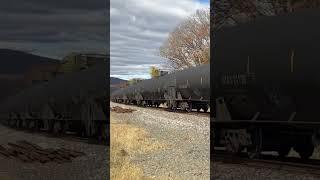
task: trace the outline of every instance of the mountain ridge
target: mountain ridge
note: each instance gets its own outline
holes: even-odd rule
[[[34,65],[39,64],[56,64],[61,62],[60,60],[44,57],[26,52],[16,50],[6,49],[0,49],[0,73],[3,74],[21,74],[25,73],[28,69]]]

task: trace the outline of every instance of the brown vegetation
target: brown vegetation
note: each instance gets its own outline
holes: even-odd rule
[[[160,48],[160,56],[169,59],[169,65],[176,69],[184,69],[189,67],[196,66],[203,64],[209,63],[210,59],[210,12],[207,8],[202,10],[198,10],[196,13],[180,24],[178,26],[174,31],[170,33],[168,38],[164,44]]]
[[[24,162],[35,162],[37,161],[42,163],[46,163],[52,161],[59,163],[70,162],[74,158],[85,155],[85,153],[67,149],[63,148],[55,149],[45,149],[35,144],[22,140],[24,141],[18,141],[15,143],[8,143],[9,148],[6,148],[0,145],[0,155],[1,155],[7,158],[16,158]]]
[[[114,107],[113,108],[112,106],[111,111],[118,113],[131,113],[137,110],[133,109],[128,109],[117,106]]]
[[[226,25],[238,24],[244,22],[252,20],[259,16],[263,16],[276,15],[298,11],[302,9],[313,8],[320,7],[320,0],[267,0],[263,1],[249,0],[219,0],[221,1],[216,1],[211,4],[213,11],[210,13],[214,15],[213,22],[214,26],[212,28],[218,29],[223,26]]]
[[[128,180],[126,179],[134,180],[138,180],[153,179],[150,177],[145,176],[142,169],[133,164],[130,160],[130,155],[138,153],[145,153],[164,148],[166,145],[156,142],[150,141],[149,136],[145,130],[126,123],[122,124],[116,123],[111,119],[111,148],[110,146],[111,154],[111,166],[110,164],[111,172],[111,179],[116,180]]]

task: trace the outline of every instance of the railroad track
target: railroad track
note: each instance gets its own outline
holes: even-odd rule
[[[165,107],[162,106],[158,107],[142,106],[138,106],[126,104],[116,103],[117,104],[129,106],[138,107],[149,109],[154,109],[162,111],[173,112],[184,114],[198,115],[209,116],[210,116],[210,112],[209,111],[207,112],[202,112],[204,111],[199,112],[195,111],[188,112],[184,110],[178,109],[174,111]]]
[[[239,156],[233,156],[221,150],[214,150],[212,157],[213,163],[218,162],[220,162],[226,164],[237,164],[250,167],[261,168],[267,168],[271,169],[280,170],[296,173],[304,173],[312,175],[320,178],[320,160],[318,159],[314,159],[304,160],[300,158],[291,157],[281,158],[280,158],[276,156],[266,155],[262,155],[260,159],[251,159],[247,158],[244,154],[240,154]]]
[[[49,138],[59,138],[65,140],[77,142],[87,143],[89,144],[102,145],[106,145],[106,142],[100,142],[95,138],[82,137],[77,135],[76,133],[70,132],[69,132],[65,134],[61,134],[57,135],[51,134],[43,130],[35,131],[34,131],[27,129],[20,129],[7,126],[5,127],[19,131],[22,131],[26,133],[34,134],[38,134],[39,136],[43,136]]]
[[[186,114],[199,115],[206,115],[204,116],[210,115],[210,112],[201,112],[193,111],[189,112],[182,110],[178,109],[174,111],[175,112],[178,113]],[[172,110],[165,108],[159,108],[164,111],[172,112],[174,112]],[[153,106],[152,108],[154,108]]]

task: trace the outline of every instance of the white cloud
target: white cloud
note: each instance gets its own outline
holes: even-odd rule
[[[53,1],[34,0],[30,1],[18,0],[13,0],[5,6],[0,6],[0,48],[13,49],[26,51],[33,50],[32,53],[44,56],[60,59],[71,51],[90,51],[102,53],[106,52],[108,45],[105,41],[109,41],[107,34],[107,19],[109,12],[104,1],[98,0],[92,0],[89,4],[87,0],[71,0],[65,1],[61,0]]]
[[[126,79],[139,77],[142,78],[149,78],[149,69],[151,65],[162,66],[166,63],[166,60],[158,56],[157,57],[158,49],[167,37],[170,31],[174,30],[178,23],[182,22],[184,18],[186,18],[200,8],[209,8],[209,4],[202,4],[198,1],[194,0],[180,0],[178,1],[166,0],[111,0],[110,38],[110,56],[111,60],[110,75],[113,77],[117,77]]]

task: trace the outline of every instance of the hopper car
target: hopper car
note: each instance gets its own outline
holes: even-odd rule
[[[50,81],[32,86],[23,90],[19,93],[4,100],[0,105],[1,122],[11,127],[38,131],[42,130],[57,135],[70,132],[76,133],[81,136],[98,138],[105,141],[107,139],[108,129],[107,117],[109,112],[107,111],[108,103],[106,92],[107,86],[107,78],[105,74],[107,63],[100,61],[94,66],[82,71],[64,74],[58,76]]]
[[[111,94],[111,100],[118,103],[131,104],[142,106],[150,106],[159,107],[161,103],[166,105],[169,109],[174,110],[180,109],[184,111],[190,112],[194,109],[198,111],[202,109],[205,113],[209,110],[210,106],[210,64],[206,64],[200,66],[178,71],[162,76],[142,81],[135,84],[122,89],[117,90]]]
[[[320,119],[319,115],[320,89],[320,62],[319,58],[320,26],[319,22],[320,12],[317,8],[303,11],[276,16],[258,18],[254,21],[232,27],[221,28],[214,33],[215,39],[211,45],[212,57],[211,71],[212,97],[212,104],[215,108],[211,116],[213,129],[214,147],[223,147],[235,154],[246,151],[249,157],[259,157],[263,151],[274,151],[284,158],[292,148],[305,160],[311,157],[315,148],[320,143]]]

